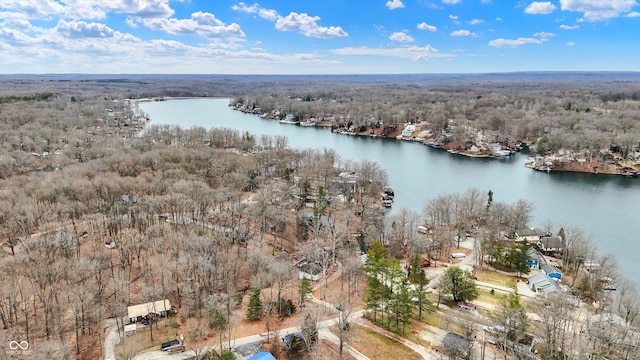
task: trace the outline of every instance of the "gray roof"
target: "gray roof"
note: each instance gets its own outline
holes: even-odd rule
[[[519,236],[537,236],[542,237],[540,236],[545,236],[546,234],[542,229],[536,228],[524,228],[516,230],[516,234]]]
[[[466,355],[471,349],[472,345],[472,341],[462,336],[452,332],[448,332],[443,339],[443,345],[447,350],[456,352],[462,355]]]
[[[547,294],[554,292],[559,291],[558,285],[555,280],[552,279],[545,274],[541,273],[536,275],[529,278],[528,281],[530,288],[535,291]]]
[[[538,243],[542,248],[547,249],[560,249],[564,248],[564,245],[561,238],[558,236],[543,236],[545,237],[541,237]]]
[[[540,254],[534,250],[530,248],[527,253],[529,259],[533,260],[537,260],[540,264],[545,263],[544,257]]]
[[[546,274],[557,273],[562,274],[562,272],[557,268],[551,265],[547,264],[542,264],[540,267],[541,270]]]

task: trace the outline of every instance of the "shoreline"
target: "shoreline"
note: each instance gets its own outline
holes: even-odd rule
[[[296,121],[283,123],[287,125],[295,125],[305,127],[324,127],[331,128],[331,132],[335,134],[354,136],[378,138],[393,140],[418,142],[431,148],[437,150],[445,151],[453,155],[455,155],[478,159],[507,160],[512,158],[515,153],[520,152],[523,146],[529,146],[524,142],[519,142],[514,146],[501,150],[509,153],[504,155],[497,155],[486,151],[470,152],[440,145],[435,141],[430,138],[418,136],[406,137],[400,134],[402,130],[394,126],[394,131],[389,133],[383,134],[380,129],[374,129],[368,128],[361,132],[345,130],[344,128],[334,128],[330,121],[322,120],[311,124],[307,121]],[[600,170],[578,169],[570,165],[557,168],[554,166],[548,166],[544,164],[525,162],[524,166],[533,170],[550,173],[554,172],[558,173],[562,172],[579,173],[598,175],[612,175],[626,177],[640,177],[640,169],[634,168],[634,165],[628,166],[622,166],[618,164],[615,171],[608,170],[604,170],[605,166],[596,166]],[[230,99],[229,107],[233,110],[257,116],[264,119],[276,121],[282,121],[271,115],[255,112],[256,109],[250,110],[240,107],[231,103],[232,98],[226,97],[160,97],[154,98],[125,99],[134,104],[145,102],[197,99]],[[580,163],[577,161],[565,161],[565,163]]]

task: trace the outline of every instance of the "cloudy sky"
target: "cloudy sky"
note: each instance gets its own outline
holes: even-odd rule
[[[634,0],[565,0],[543,1],[477,0],[265,0],[258,2],[209,0],[0,0],[0,73],[202,73],[225,74],[323,74],[472,73],[526,71],[640,71],[640,5]]]

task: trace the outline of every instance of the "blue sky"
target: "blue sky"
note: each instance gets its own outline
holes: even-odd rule
[[[257,2],[212,0],[0,0],[0,73],[100,73],[111,74],[134,73],[279,74],[474,73],[525,71],[640,71],[640,5],[634,0],[569,0],[547,1],[448,0],[268,0]]]

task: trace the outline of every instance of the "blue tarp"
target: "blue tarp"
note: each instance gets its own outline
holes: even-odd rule
[[[276,360],[276,359],[271,353],[267,352],[261,352],[248,359],[251,360]]]

